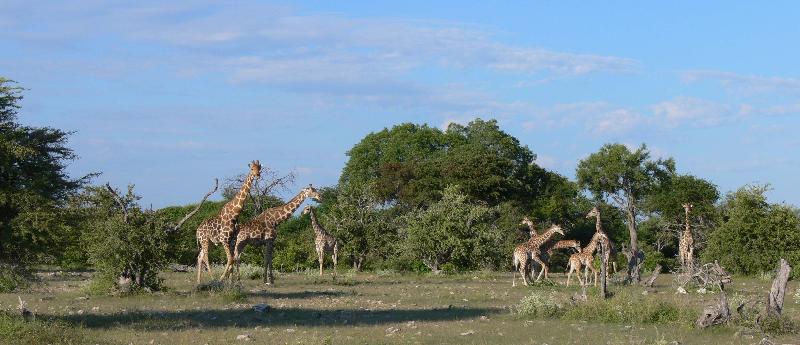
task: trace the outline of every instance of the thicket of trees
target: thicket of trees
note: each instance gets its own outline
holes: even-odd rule
[[[750,274],[772,269],[779,256],[800,264],[800,215],[795,206],[767,203],[764,186],[747,186],[721,199],[716,185],[696,176],[677,174],[674,159],[654,159],[645,145],[633,149],[620,144],[607,144],[577,164],[576,182],[535,164],[535,152],[498,127],[497,121],[476,119],[466,125],[452,124],[445,130],[406,122],[365,136],[347,152],[348,159],[337,185],[321,189],[324,198],[318,209],[320,222],[344,244],[339,259],[356,269],[391,269],[413,271],[508,269],[513,246],[527,239],[527,231],[519,222],[524,215],[534,218],[542,228],[551,223],[561,223],[568,237],[587,242],[594,231],[594,222],[584,216],[593,205],[601,206],[604,228],[620,251],[625,247],[630,281],[638,280],[639,270],[659,264],[674,268],[679,233],[685,220],[681,203],[692,202],[691,221],[697,249],[704,261],[717,260],[734,272]],[[178,232],[168,230],[197,205],[174,206],[155,210],[141,209],[132,188],[118,198],[107,188],[90,185],[93,174],[76,178],[66,175],[66,165],[77,157],[67,144],[70,133],[53,128],[24,126],[17,120],[23,89],[11,80],[0,77],[0,289],[10,289],[16,281],[10,272],[36,264],[54,264],[69,268],[94,266],[106,282],[114,286],[127,279],[135,288],[159,288],[157,272],[170,262],[194,265],[198,249],[193,231],[202,220],[216,214],[226,201],[206,201]],[[314,267],[313,233],[308,217],[295,217],[280,225],[273,264],[281,271]],[[270,171],[254,189],[241,217],[246,220],[268,207],[284,202],[274,195],[292,184],[293,176]],[[261,265],[262,255],[256,248],[246,250],[243,261]],[[222,190],[237,190],[241,180],[233,176]],[[224,256],[217,247],[210,254],[213,262],[222,262]],[[567,259],[558,253],[552,260],[556,268]]]

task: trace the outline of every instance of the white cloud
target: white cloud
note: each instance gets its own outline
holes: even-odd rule
[[[710,126],[717,125],[730,118],[737,115],[739,112],[729,106],[706,100],[690,97],[678,97],[655,104],[651,108],[655,116],[654,120],[660,125],[668,127],[674,127],[686,124],[693,126]]]
[[[682,79],[688,82],[695,82],[705,80],[713,80],[718,82],[724,87],[733,91],[743,92],[749,94],[779,92],[777,93],[800,94],[800,79],[783,77],[772,77],[753,75],[747,75],[720,71],[698,70],[690,70],[681,73]]]

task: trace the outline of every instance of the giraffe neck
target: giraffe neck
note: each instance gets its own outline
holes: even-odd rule
[[[284,221],[289,218],[300,205],[302,204],[306,197],[304,191],[302,191],[294,197],[287,203],[274,209],[276,214],[273,218],[274,224],[278,224]]]
[[[601,232],[602,232],[601,218],[599,212],[596,215],[596,232],[600,233]]]
[[[591,239],[589,244],[584,248],[583,252],[591,254],[594,252],[597,246],[601,239],[601,238],[597,232]]]
[[[688,233],[690,232],[689,213],[689,209],[687,208],[685,208],[685,232]]]
[[[533,242],[540,246],[545,242],[549,240],[556,232],[554,228],[551,228],[546,231],[542,234],[536,238],[535,238]]]
[[[225,205],[220,213],[221,214],[233,214],[235,218],[241,211],[243,207],[251,187],[256,177],[254,173],[250,173],[244,182],[238,193],[234,197],[234,198],[227,203]]]
[[[317,235],[325,234],[324,233],[318,221],[316,216],[316,212],[312,206],[309,210],[312,223],[312,227]]]

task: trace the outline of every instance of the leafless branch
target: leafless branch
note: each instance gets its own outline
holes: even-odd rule
[[[208,197],[217,191],[219,183],[217,178],[215,178],[215,185],[213,189],[207,193],[205,195],[195,208],[182,219],[173,227],[167,229],[168,232],[177,232],[186,221],[190,218],[196,213],[197,213]]]
[[[111,187],[110,183],[106,183],[106,187],[108,191],[109,191],[116,202],[121,208],[123,213],[123,218],[124,222],[128,223],[128,214],[127,205],[124,203],[119,195],[113,187]]]

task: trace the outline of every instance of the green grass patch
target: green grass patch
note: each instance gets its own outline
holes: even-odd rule
[[[87,340],[81,328],[71,327],[68,323],[46,320],[37,320],[25,321],[22,316],[5,311],[0,311],[0,343],[7,344],[32,345],[47,344],[63,344],[67,345],[80,344],[91,344],[95,343]]]

